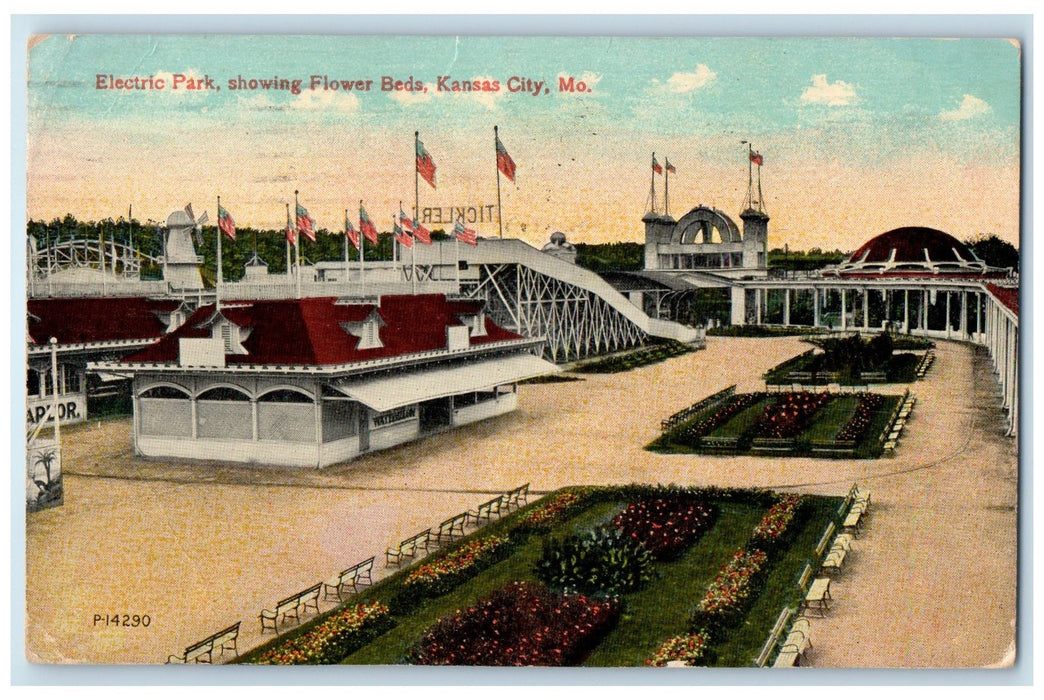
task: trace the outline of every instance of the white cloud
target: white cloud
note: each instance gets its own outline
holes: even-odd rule
[[[851,84],[841,80],[837,80],[832,83],[828,83],[826,74],[813,75],[812,86],[805,88],[801,96],[801,101],[810,104],[825,104],[832,107],[851,105],[859,100],[855,89]]]
[[[716,80],[716,73],[705,64],[699,64],[694,72],[682,73],[684,72],[675,72],[666,82],[666,86],[669,91],[676,93],[685,93],[692,92],[711,84]],[[654,84],[659,82],[654,80]]]
[[[359,108],[359,99],[354,93],[344,92],[303,90],[300,95],[296,96],[290,103],[291,109],[317,111],[327,111],[345,113],[353,113]]]
[[[990,105],[983,100],[970,94],[965,94],[959,107],[953,110],[944,110],[939,114],[939,118],[945,121],[960,121],[967,120],[991,111]]]

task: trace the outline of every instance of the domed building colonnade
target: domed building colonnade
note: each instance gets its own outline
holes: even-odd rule
[[[758,324],[811,327],[864,332],[886,330],[975,343],[987,347],[997,375],[1008,420],[1008,436],[1018,435],[1018,350],[1019,346],[1018,279],[1010,270],[987,267],[967,246],[944,232],[918,227],[907,227],[884,233],[867,242],[840,265],[795,277],[734,280],[731,285],[731,321],[733,325]]]

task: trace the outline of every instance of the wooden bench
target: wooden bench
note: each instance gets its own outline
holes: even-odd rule
[[[832,548],[820,564],[820,573],[825,573],[828,575],[836,575],[840,573],[844,561],[849,550],[843,547]]]
[[[394,563],[397,567],[405,559],[412,559],[416,554],[418,549],[423,547],[426,553],[430,551],[429,545],[431,538],[431,529],[429,528],[404,540],[396,548],[390,548],[386,550],[386,564],[390,565]]]
[[[212,663],[213,641],[213,636],[187,646],[182,655],[170,655],[165,664],[182,663],[186,664],[191,663]]]
[[[285,622],[292,615],[295,621],[300,622],[300,615],[302,611],[307,612],[310,607],[314,608],[315,612],[319,613],[318,599],[324,583],[320,582],[302,591],[277,602],[274,611],[263,609],[259,616],[261,623],[262,634],[267,629],[266,622],[270,622],[273,630],[278,634],[278,626],[280,622]]]
[[[775,650],[782,634],[793,614],[793,610],[789,607],[784,607],[777,619],[769,635],[754,661],[755,666],[761,668],[766,666],[770,657]]]
[[[829,603],[832,599],[829,590],[831,579],[827,577],[813,578],[813,569],[811,564],[806,564],[796,586],[803,595],[798,611],[799,614],[808,610],[816,610],[821,617],[825,617],[825,613],[829,608]],[[808,584],[811,579],[811,585]]]
[[[337,600],[341,600],[345,590],[350,587],[353,593],[357,593],[359,585],[368,585],[372,584],[371,570],[375,557],[371,557],[340,572],[337,576],[324,583],[324,601],[335,596]]]
[[[836,529],[835,524],[832,522],[828,524],[815,549],[816,560],[819,561],[827,550],[827,545],[834,534]]]
[[[473,511],[468,511],[467,516],[477,524],[483,520],[491,521],[495,515],[499,518],[502,505],[503,496],[501,495],[481,504]]]
[[[528,495],[530,487],[529,482],[509,492],[510,506],[517,508],[524,504],[528,504]]]
[[[465,512],[452,517],[445,520],[440,523],[438,530],[433,536],[437,544],[445,541],[449,543],[453,542],[457,537],[462,537],[465,533],[464,529],[468,519],[468,514]]]
[[[222,657],[225,651],[233,651],[238,656],[237,642],[240,625],[240,621],[187,647],[182,655],[170,655],[165,663],[169,664],[176,663],[213,663],[212,655],[216,650]]]
[[[773,668],[792,667],[800,665],[800,661],[812,646],[810,639],[810,632],[811,624],[807,618],[799,617],[795,621],[788,633],[773,664]]]
[[[238,658],[237,639],[241,621],[237,621],[236,623],[214,634],[213,639],[214,650],[218,651],[221,656],[227,651],[233,651]]]

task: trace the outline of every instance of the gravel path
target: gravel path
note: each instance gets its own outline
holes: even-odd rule
[[[87,425],[62,432],[66,448],[65,506],[27,519],[27,655],[30,661],[84,663],[160,663],[186,645],[240,619],[242,651],[260,642],[258,611],[404,538],[527,480],[537,492],[577,483],[664,483],[760,486],[842,495],[855,480],[872,488],[874,504],[868,525],[832,590],[836,601],[825,620],[814,620],[811,665],[823,667],[967,667],[1003,663],[1014,642],[1016,548],[1017,444],[1004,436],[997,390],[981,348],[940,342],[935,367],[913,389],[920,399],[894,458],[867,461],[659,455],[641,449],[657,435],[660,419],[734,382],[740,391],[758,389],[763,371],[808,347],[796,339],[711,338],[706,350],[618,375],[588,375],[585,381],[520,387],[520,409],[513,414],[432,437],[322,471],[140,460],[132,455],[129,420]],[[94,624],[95,614],[149,614],[150,626],[131,628]]]

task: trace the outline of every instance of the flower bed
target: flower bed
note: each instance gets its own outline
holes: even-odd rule
[[[450,577],[456,577],[468,572],[509,542],[505,537],[491,536],[485,538],[468,542],[458,548],[412,570],[403,582],[408,586],[432,586]]]
[[[835,439],[839,441],[858,441],[862,439],[873,421],[876,413],[884,402],[884,398],[878,394],[864,393],[859,396],[859,402],[853,416],[841,429]]]
[[[741,550],[736,552],[730,560],[719,572],[696,607],[691,626],[695,629],[705,628],[715,635],[735,621],[738,616],[742,614],[753,600],[756,593],[756,580],[768,558],[762,550]]]
[[[259,657],[257,663],[278,665],[329,664],[336,663],[360,646],[368,641],[372,633],[380,627],[379,623],[388,621],[388,608],[380,603],[371,602],[357,605],[336,613],[303,634],[267,651]]]
[[[696,348],[673,340],[643,347],[615,356],[580,364],[573,371],[579,373],[614,373],[628,370],[663,361],[670,358],[693,352]]]
[[[830,398],[829,393],[789,392],[781,395],[779,400],[769,405],[754,427],[753,432],[758,437],[779,439],[795,437],[804,430],[809,420]]]
[[[544,529],[564,519],[572,510],[580,505],[582,496],[584,492],[580,490],[562,491],[546,503],[522,515],[520,519],[520,525],[527,528],[538,529]]]
[[[785,495],[780,498],[778,502],[771,507],[761,521],[754,529],[750,544],[760,550],[766,550],[774,546],[783,536],[802,502],[801,496]]]
[[[651,499],[632,502],[625,511],[614,519],[613,524],[623,532],[625,536],[643,544],[657,560],[666,560],[676,558],[712,525],[717,515],[717,510],[710,505],[701,502],[676,499]]]
[[[410,663],[427,665],[546,666],[561,666],[577,663],[616,622],[621,608],[620,601],[591,598],[581,595],[555,595],[539,584],[516,582],[494,592],[474,606],[442,619],[430,628],[409,654]]]
[[[710,415],[680,429],[678,433],[678,439],[684,443],[695,445],[699,443],[699,439],[713,431],[744,410],[761,400],[767,395],[763,392],[736,395],[726,403],[720,406]]]
[[[539,579],[554,590],[570,593],[579,593],[591,595],[615,595],[639,589],[652,579],[653,558],[650,552],[638,541],[625,536],[618,528],[601,527],[594,530],[580,532],[560,540],[545,540],[543,553],[534,570]]]
[[[674,637],[666,641],[651,658],[646,661],[646,665],[661,667],[672,661],[682,661],[690,667],[703,658],[706,653],[710,640],[709,634],[702,630],[698,632]]]

